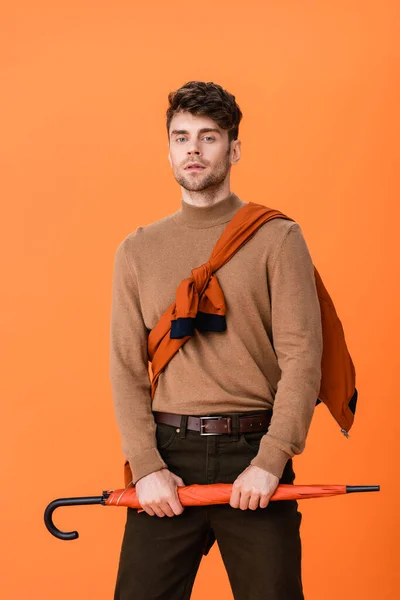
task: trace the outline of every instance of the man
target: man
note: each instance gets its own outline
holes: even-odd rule
[[[169,95],[167,118],[169,162],[182,191],[181,207],[175,213],[130,233],[120,244],[115,255],[111,323],[111,379],[116,417],[125,453],[143,512],[128,508],[115,591],[114,600],[189,600],[200,561],[216,538],[236,600],[302,600],[300,514],[296,501],[269,501],[279,483],[294,483],[292,456],[302,453],[318,395],[321,378],[322,336],[320,307],[316,289],[313,264],[299,224],[279,217],[263,225],[216,274],[226,300],[226,331],[197,332],[176,353],[161,373],[153,401],[148,370],[147,337],[174,298],[179,283],[210,258],[212,249],[235,213],[246,203],[230,190],[230,169],[240,161],[241,143],[237,134],[242,114],[232,94],[212,82],[191,81]],[[219,482],[234,484],[229,504],[183,508],[179,500],[177,486]],[[259,203],[276,208],[260,191]],[[209,598],[216,597],[210,585]]]

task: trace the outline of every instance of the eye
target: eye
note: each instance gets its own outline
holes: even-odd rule
[[[212,136],[206,136],[204,137],[212,140],[216,139]]]
[[[176,138],[176,141],[181,140],[179,139],[184,139],[184,137],[178,137],[180,138]]]

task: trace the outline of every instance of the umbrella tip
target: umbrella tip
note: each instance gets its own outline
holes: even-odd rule
[[[346,486],[346,493],[361,492],[373,492],[380,491],[380,485],[375,485],[373,486]]]

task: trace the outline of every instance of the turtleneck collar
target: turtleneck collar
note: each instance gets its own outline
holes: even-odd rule
[[[239,209],[246,204],[235,193],[231,192],[228,196],[214,204],[209,206],[196,206],[188,203],[181,199],[181,208],[175,214],[175,219],[178,224],[194,228],[207,228],[229,222],[236,212]]]

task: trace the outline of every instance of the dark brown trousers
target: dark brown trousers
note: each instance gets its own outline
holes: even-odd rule
[[[190,600],[192,588],[201,560],[216,539],[227,573],[235,600],[304,600],[301,577],[301,550],[300,527],[302,515],[295,500],[269,501],[267,508],[248,509],[232,508],[230,504],[186,507],[180,515],[159,517],[128,508],[116,583],[114,600]],[[263,432],[238,433],[238,413],[224,413],[233,417],[233,434],[201,436],[199,432],[187,430],[184,416],[179,429],[165,424],[157,424],[157,442],[158,448],[170,471],[180,476],[186,484],[232,483],[256,455]],[[290,458],[279,483],[294,483],[295,476]],[[208,596],[212,600],[216,597],[210,584]]]

